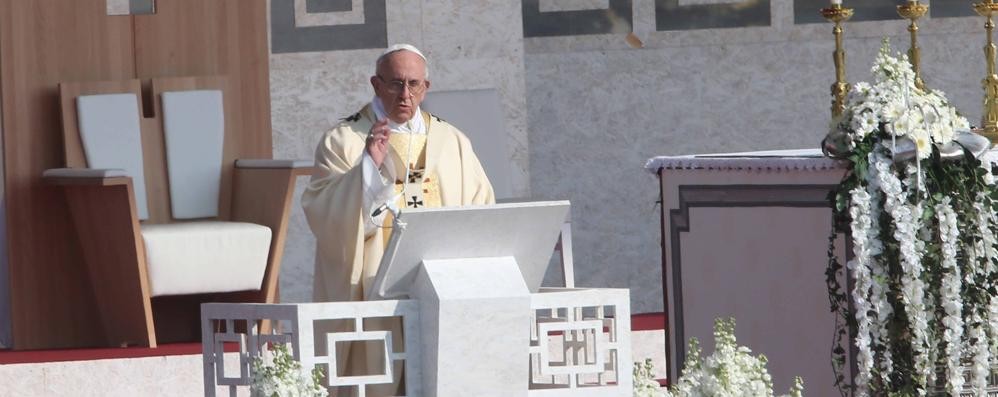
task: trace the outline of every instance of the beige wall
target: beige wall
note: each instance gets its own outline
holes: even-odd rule
[[[655,0],[631,0],[632,29],[645,43],[644,49],[628,47],[622,33],[524,38],[521,2],[417,1],[389,0],[387,4],[387,43],[410,42],[425,50],[431,59],[433,88],[443,90],[498,87],[509,135],[514,192],[539,199],[570,199],[573,204],[573,229],[577,282],[584,286],[631,287],[634,313],[662,311],[657,180],[642,169],[646,159],[653,156],[711,152],[817,147],[829,120],[829,87],[834,77],[831,61],[832,41],[830,24],[794,24],[794,0],[769,1],[770,26],[656,32]],[[372,97],[367,82],[379,49],[273,54],[271,64],[275,156],[310,158],[320,133],[353,112]],[[922,23],[921,37],[925,79],[931,87],[942,89],[971,120],[979,120],[983,70],[983,20],[972,17],[928,19]],[[296,302],[310,299],[314,242],[299,207],[295,207],[282,274],[282,300]],[[869,80],[869,67],[884,35],[891,36],[896,48],[907,48],[906,23],[897,20],[848,23],[846,29],[850,81]],[[619,1],[573,3],[539,0],[540,11],[604,7]],[[612,18],[608,31],[621,32],[620,21]],[[814,263],[814,277],[821,277],[823,263]]]
[[[634,0],[634,30],[646,45],[643,49],[629,48],[623,34],[529,38],[525,40],[531,188],[535,197],[572,199],[576,270],[580,286],[631,287],[634,312],[662,311],[657,178],[641,170],[646,159],[652,156],[773,149],[817,147],[829,124],[829,87],[834,78],[831,53],[833,46],[830,24],[795,25],[791,0],[773,0],[770,5],[771,26],[763,27],[656,32],[653,0]],[[920,40],[923,53],[924,77],[930,87],[941,89],[974,122],[979,121],[982,91],[979,86],[983,73],[983,19],[970,17],[927,20],[922,25]],[[849,23],[845,28],[849,79],[853,82],[870,79],[869,67],[884,35],[890,35],[896,48],[908,49],[906,23],[899,21]],[[823,278],[824,263],[813,263],[813,278]]]

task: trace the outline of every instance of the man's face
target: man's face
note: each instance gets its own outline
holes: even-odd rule
[[[380,98],[390,119],[395,122],[400,124],[410,120],[415,114],[416,109],[424,98],[426,91],[429,87],[429,83],[426,79],[426,72],[425,63],[421,57],[409,51],[397,51],[384,59],[377,72],[371,79],[376,95]]]

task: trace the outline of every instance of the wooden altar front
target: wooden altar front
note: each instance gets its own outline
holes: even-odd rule
[[[685,358],[689,337],[699,338],[705,356],[713,351],[712,321],[719,317],[734,317],[737,322],[736,335],[740,344],[767,356],[776,392],[786,392],[796,375],[802,377],[808,394],[829,395],[836,391],[830,355],[835,317],[830,313],[824,273],[827,262],[828,241],[831,230],[831,210],[826,196],[844,174],[845,163],[825,158],[816,149],[712,155],[657,157],[649,160],[646,168],[658,175],[661,187],[662,210],[661,227],[662,239],[663,298],[668,317],[666,348],[670,379],[676,379]],[[845,239],[837,235],[836,248],[841,258],[845,257]]]

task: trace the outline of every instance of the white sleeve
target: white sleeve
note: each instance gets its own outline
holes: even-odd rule
[[[383,175],[381,171],[375,165],[369,153],[365,149],[362,160],[362,170],[364,187],[362,215],[365,215],[365,236],[369,236],[374,233],[378,226],[383,225],[385,217],[388,211],[384,211],[377,216],[371,216],[372,212],[378,207],[392,198],[394,191],[394,183]],[[386,157],[386,163],[391,160]]]

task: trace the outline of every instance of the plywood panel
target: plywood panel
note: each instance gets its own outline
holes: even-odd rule
[[[269,57],[267,47],[266,5],[264,0],[175,0],[157,2],[157,15],[135,17],[135,37],[137,49],[136,71],[140,79],[173,76],[197,76],[216,75],[225,76],[228,82],[225,98],[227,116],[233,113],[236,117],[226,118],[227,133],[223,149],[223,160],[230,164],[237,158],[270,158],[272,154],[269,84]],[[223,167],[223,182],[220,193],[220,219],[230,218],[230,209],[226,203],[231,201],[232,179],[232,167]]]
[[[228,121],[239,134],[225,142],[225,158],[269,158],[272,154],[269,97],[269,66],[265,0],[157,0],[157,14],[137,16],[106,16],[106,0],[0,0],[0,96],[3,106],[5,204],[7,211],[12,316],[15,349],[97,345],[102,342],[100,326],[95,326],[96,310],[95,294],[85,270],[80,247],[61,188],[45,185],[39,177],[45,169],[65,166],[58,83],[139,79],[175,76],[225,75],[232,87],[225,99],[234,106],[239,117]],[[141,128],[160,130],[158,119],[144,118]],[[161,142],[144,143],[144,153],[163,147]],[[164,176],[151,195],[167,192]],[[155,117],[152,106],[146,105],[146,117]],[[166,217],[162,214],[151,214],[154,223]],[[77,153],[67,156],[77,162]],[[151,98],[144,91],[144,103]]]
[[[134,75],[133,46],[130,17],[107,17],[104,0],[0,0],[0,93],[5,113],[3,128],[6,196],[11,297],[13,331],[16,348],[41,348],[100,344],[99,327],[94,327],[95,301],[61,188],[43,185],[40,177],[42,170],[63,166],[63,147],[59,112],[58,83],[68,81],[126,80]]]
[[[103,344],[109,346],[156,346],[144,249],[141,238],[134,194],[130,178],[106,178],[90,184],[74,183],[64,185],[76,229],[80,240],[90,280],[100,280],[100,287],[94,289],[99,320],[104,337]]]

